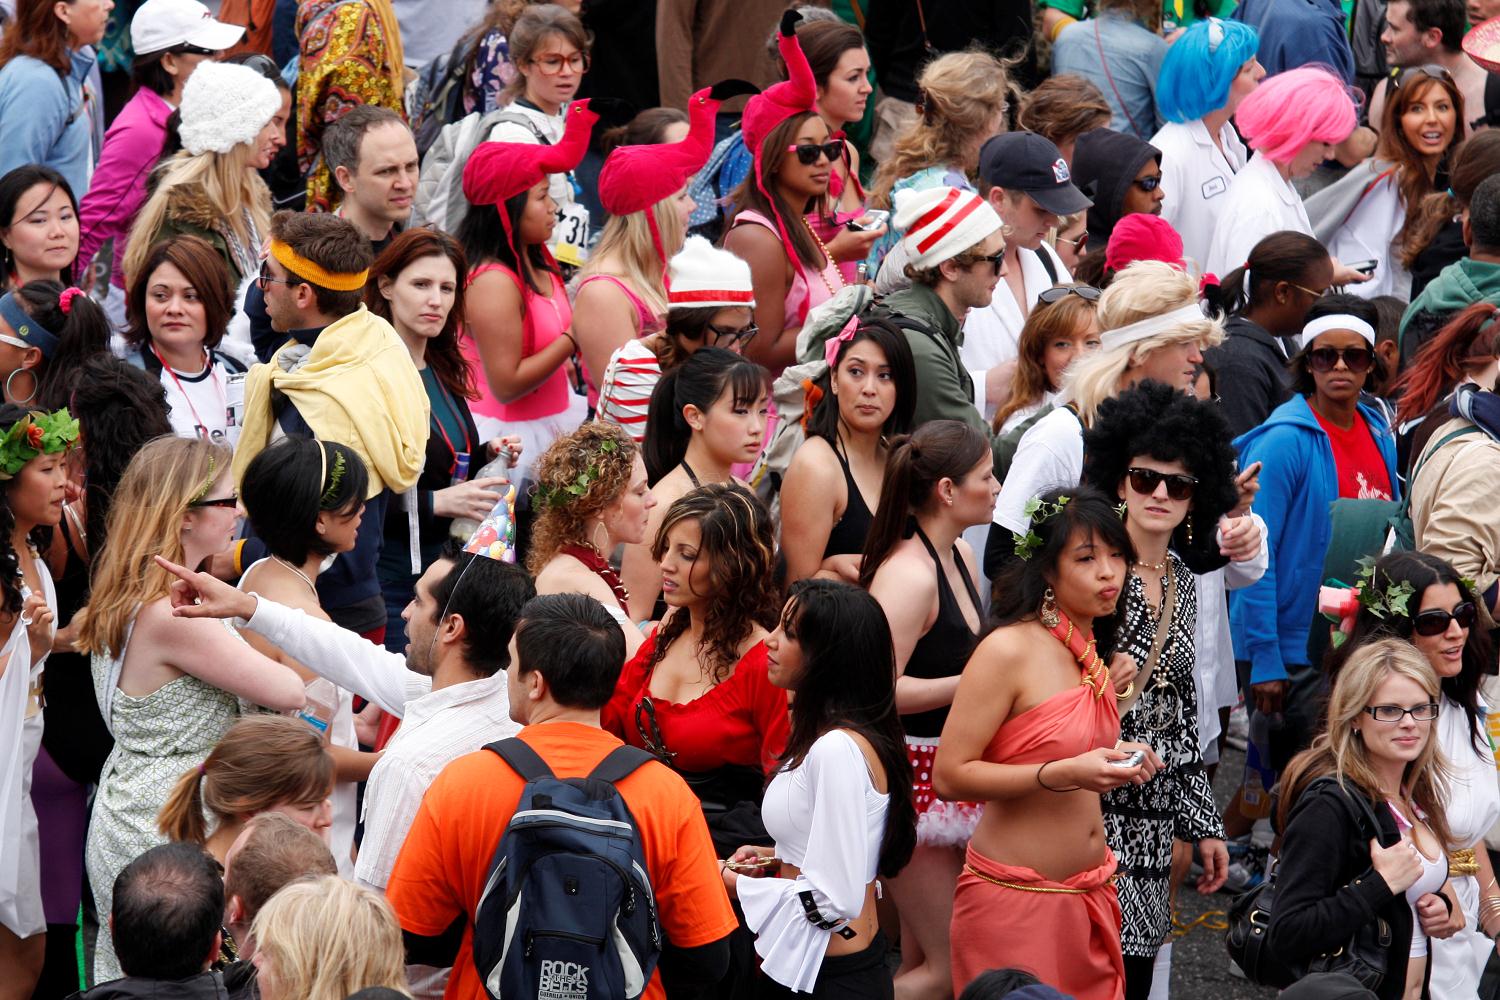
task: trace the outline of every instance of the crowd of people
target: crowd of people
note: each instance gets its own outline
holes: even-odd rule
[[[1472,999],[1500,940],[1500,784],[1492,738],[1500,566],[1500,7],[1486,0],[961,3],[944,0],[652,0],[15,0],[0,9],[0,971],[0,1000],[703,997],[1166,1000],[1178,892],[1236,893],[1225,940],[1237,971],[1288,996]],[[1241,726],[1246,762],[1215,795],[1221,752]]]

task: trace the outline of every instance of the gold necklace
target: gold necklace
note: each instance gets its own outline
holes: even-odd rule
[[[1135,565],[1159,573],[1165,571],[1166,561],[1164,560],[1160,563],[1152,564],[1138,559]]]
[[[828,249],[806,217],[802,216],[802,220],[805,227],[820,249],[826,262],[825,267],[819,270],[818,274],[832,298],[838,292],[829,281],[827,275],[827,269],[832,266],[839,275],[841,288],[845,285],[841,272],[837,272],[835,261]]]

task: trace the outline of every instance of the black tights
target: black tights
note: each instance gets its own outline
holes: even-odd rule
[[[1148,1000],[1152,987],[1155,962],[1155,957],[1140,957],[1125,955],[1124,960],[1125,988],[1125,1000]]]

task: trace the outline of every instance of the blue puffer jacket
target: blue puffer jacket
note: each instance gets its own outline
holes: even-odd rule
[[[1235,439],[1241,469],[1258,460],[1263,463],[1253,510],[1265,520],[1271,561],[1263,577],[1251,586],[1229,593],[1232,638],[1236,659],[1251,661],[1251,684],[1286,679],[1286,664],[1306,663],[1309,626],[1314,617],[1323,564],[1332,533],[1330,507],[1339,497],[1338,476],[1331,444],[1304,396],[1295,396],[1272,412],[1264,423]],[[1368,424],[1384,460],[1396,500],[1400,486],[1395,465],[1395,441],[1383,414],[1362,401],[1357,408]]]

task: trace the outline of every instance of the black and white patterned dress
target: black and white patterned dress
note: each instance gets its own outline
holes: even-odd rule
[[[1121,740],[1149,744],[1162,759],[1164,768],[1143,785],[1124,785],[1102,796],[1106,837],[1119,862],[1116,886],[1123,915],[1121,939],[1124,955],[1143,958],[1155,957],[1171,926],[1168,886],[1174,838],[1190,842],[1224,836],[1222,822],[1200,754],[1194,677],[1195,657],[1193,641],[1197,612],[1196,588],[1191,570],[1174,554],[1169,554],[1170,567],[1177,579],[1176,607],[1156,666],[1139,699],[1121,721]],[[1125,591],[1124,613],[1116,648],[1145,666],[1158,626],[1158,613],[1146,602],[1143,581],[1132,572]]]

